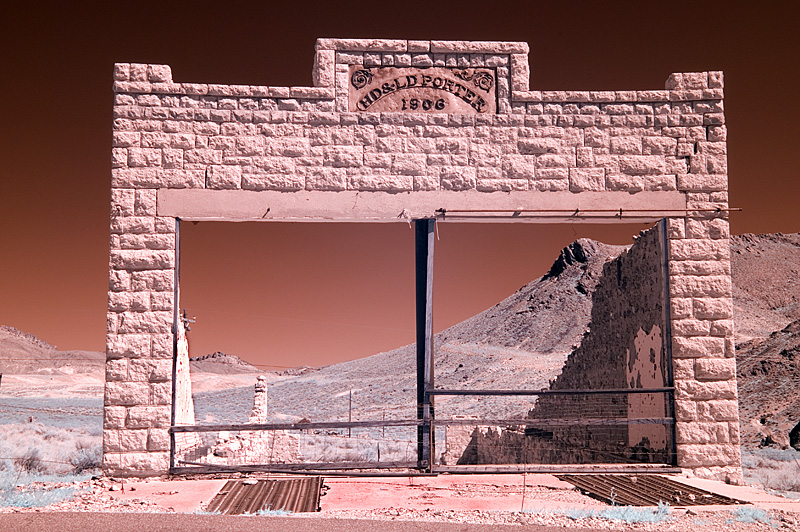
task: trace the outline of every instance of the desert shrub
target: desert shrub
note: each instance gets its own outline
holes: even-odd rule
[[[793,449],[783,450],[768,448],[764,448],[751,451],[743,450],[742,459],[743,472],[748,482],[760,484],[768,489],[786,492],[800,492],[800,452]]]
[[[40,473],[45,471],[46,467],[42,460],[38,448],[34,448],[28,450],[23,456],[19,457],[14,460],[16,466],[21,470],[27,473]]]
[[[614,520],[621,520],[628,524],[639,523],[659,523],[671,519],[669,504],[659,503],[657,509],[646,508],[627,506],[614,506],[604,509],[597,513],[598,517]]]
[[[291,515],[292,512],[285,510],[280,509],[276,510],[266,509],[262,509],[257,511],[254,515],[263,516],[282,516]]]
[[[759,522],[767,524],[770,524],[772,520],[765,510],[752,506],[741,506],[732,512],[734,520],[744,523],[754,523]]]
[[[598,518],[619,521],[623,521],[627,524],[644,523],[659,523],[671,520],[670,505],[661,502],[656,509],[645,507],[621,506],[613,506],[600,510],[581,508],[567,508],[559,510],[554,510],[553,513],[559,513],[571,519],[576,520],[591,518]],[[526,510],[525,513],[536,514],[548,513],[547,511],[537,510]]]
[[[41,507],[46,506],[74,498],[75,488],[53,488],[49,489],[39,488],[31,489],[13,489],[0,491],[0,507],[22,507],[26,508]]]
[[[79,441],[74,452],[70,457],[69,461],[73,468],[73,474],[79,474],[83,472],[97,469],[102,466],[102,447],[98,445],[89,445]]]

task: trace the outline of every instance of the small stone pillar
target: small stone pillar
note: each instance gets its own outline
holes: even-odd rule
[[[266,423],[267,419],[268,405],[268,398],[266,377],[262,375],[257,377],[257,381],[254,388],[254,400],[252,412],[249,418],[249,423]]]

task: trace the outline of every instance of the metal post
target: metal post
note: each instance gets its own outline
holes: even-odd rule
[[[175,248],[174,293],[173,303],[174,307],[173,325],[172,329],[173,339],[173,359],[172,382],[171,405],[171,418],[170,425],[174,427],[176,420],[176,386],[177,370],[178,336],[180,315],[179,306],[179,284],[180,262],[180,218],[175,218]],[[170,458],[169,467],[171,472],[175,468],[176,440],[174,432],[170,430]]]
[[[415,222],[416,301],[417,391],[417,419],[424,421],[418,428],[418,468],[431,471],[434,452],[434,436],[432,425],[434,416],[433,399],[428,392],[433,389],[433,339],[432,316],[433,254],[435,219],[423,219]]]
[[[668,218],[663,218],[658,222],[662,257],[662,277],[663,305],[662,309],[664,324],[663,338],[665,375],[666,379],[665,386],[674,386],[672,350],[672,325],[669,268],[669,253]],[[671,465],[677,465],[676,423],[672,423],[671,429]],[[675,420],[675,408],[674,404],[675,392],[667,394],[667,416]]]

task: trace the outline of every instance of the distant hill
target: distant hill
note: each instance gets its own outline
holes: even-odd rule
[[[55,347],[31,334],[20,331],[12,327],[0,325],[0,373],[7,374],[63,374],[88,373],[104,373],[105,353],[100,352],[76,350],[66,351],[60,351]]]
[[[217,352],[203,356],[190,358],[190,365],[191,371],[200,371],[208,373],[214,373],[227,375],[231,374],[250,373],[257,373],[262,371],[259,368],[243,360],[237,356],[220,352]]]

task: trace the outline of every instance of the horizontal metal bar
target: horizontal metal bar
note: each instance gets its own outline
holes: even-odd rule
[[[541,427],[546,428],[582,425],[672,425],[675,421],[671,418],[580,418],[568,419],[560,418],[556,419],[544,418],[525,418],[521,419],[434,419],[432,424],[440,426],[462,425],[469,426],[517,426],[522,425],[532,427]]]
[[[327,462],[305,463],[270,464],[256,464],[248,465],[244,464],[236,465],[212,464],[190,461],[184,461],[180,460],[179,463],[183,465],[214,468],[219,471],[237,471],[288,472],[316,470],[321,471],[327,470],[362,469],[403,468],[417,468],[417,462],[402,461],[382,462]]]
[[[596,395],[621,394],[662,393],[674,391],[674,387],[663,387],[660,388],[603,389],[579,390],[570,389],[556,390],[547,389],[533,390],[505,390],[501,389],[495,390],[441,389],[436,389],[426,392],[430,395],[445,395],[462,396],[466,395],[483,396],[520,396],[543,395],[575,395],[579,394]]]
[[[673,212],[677,213],[696,212],[737,212],[742,211],[742,208],[728,207],[730,208],[711,208],[697,209],[693,208],[677,209],[629,209],[625,208],[615,209],[447,209],[441,208],[436,210],[436,214],[443,215],[450,213],[526,213],[526,212],[539,214],[548,213],[571,213],[577,215],[585,213],[624,213],[628,212],[643,213],[650,213]]]
[[[423,420],[389,420],[367,421],[339,422],[281,423],[266,424],[262,423],[256,424],[224,424],[202,425],[178,425],[170,427],[171,433],[200,432],[235,431],[274,430],[297,430],[320,429],[353,428],[360,428],[402,426],[415,427],[423,424]]]
[[[482,473],[491,474],[550,473],[681,473],[682,469],[663,464],[563,464],[537,464],[498,464],[476,465],[434,465],[431,470],[438,473],[463,474],[471,474]]]

